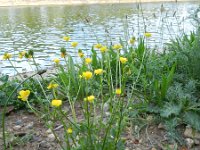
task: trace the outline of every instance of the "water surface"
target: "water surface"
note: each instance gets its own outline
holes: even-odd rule
[[[55,58],[60,56],[60,47],[65,46],[70,54],[74,57],[77,57],[77,50],[73,49],[62,40],[62,36],[71,35],[71,41],[75,41],[79,42],[78,48],[83,49],[85,53],[89,55],[89,50],[93,44],[100,42],[106,44],[114,43],[118,42],[120,38],[125,41],[126,40],[133,36],[138,37],[142,35],[146,31],[152,33],[152,38],[148,41],[152,47],[156,46],[159,51],[163,48],[164,43],[169,42],[169,39],[176,37],[194,30],[190,19],[188,18],[199,5],[199,3],[187,2],[189,3],[150,3],[142,4],[142,10],[138,8],[138,4],[112,4],[90,5],[86,5],[70,6],[66,5],[60,6],[38,6],[0,7],[0,55],[2,55],[6,52],[12,53],[13,55],[17,56],[19,51],[33,49],[36,57],[36,61],[41,64],[42,69],[53,65],[52,60]],[[18,68],[19,72],[30,71],[32,70],[25,59],[21,60],[18,57],[12,59],[15,60],[14,65]],[[0,60],[0,73],[7,74],[13,74],[14,72],[8,61],[4,61]]]

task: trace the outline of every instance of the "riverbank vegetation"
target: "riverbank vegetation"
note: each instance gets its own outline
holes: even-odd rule
[[[125,140],[127,128],[131,128],[132,131],[136,124],[139,131],[150,123],[155,124],[162,124],[167,132],[168,141],[177,143],[184,147],[187,143],[177,128],[188,125],[192,128],[194,135],[200,130],[200,102],[199,98],[200,84],[200,29],[198,25],[196,31],[184,36],[171,41],[166,47],[164,51],[159,53],[154,49],[149,48],[148,42],[151,37],[151,33],[144,33],[144,35],[138,38],[133,37],[127,41],[106,45],[99,43],[94,44],[90,51],[90,55],[86,55],[82,50],[77,48],[78,43],[73,41],[68,35],[62,39],[66,41],[66,46],[60,49],[60,58],[55,58],[52,62],[55,68],[55,72],[51,77],[45,78],[41,75],[45,72],[40,70],[39,64],[34,59],[34,50],[23,51],[19,53],[19,58],[28,60],[32,62],[37,70],[36,73],[29,76],[25,79],[19,73],[17,78],[13,80],[9,80],[9,76],[5,75],[0,78],[1,83],[0,88],[1,109],[3,108],[1,120],[2,122],[4,149],[13,147],[12,143],[8,143],[8,132],[5,125],[6,106],[12,105],[17,109],[26,109],[36,115],[52,133],[61,149],[78,149],[105,150],[116,149],[120,150],[126,148],[126,142]],[[77,52],[78,60],[71,57],[67,50],[70,46]],[[4,53],[3,59],[10,62],[12,66],[12,55],[8,53]],[[61,136],[55,130],[59,126],[63,131]]]

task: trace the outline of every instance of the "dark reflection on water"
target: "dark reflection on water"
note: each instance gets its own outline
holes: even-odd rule
[[[77,50],[75,50],[65,43],[61,38],[65,35],[70,35],[72,40],[71,41],[79,41],[79,47],[89,54],[89,50],[94,43],[101,42],[105,44],[114,43],[120,39],[124,40],[129,39],[132,35],[137,37],[143,35],[145,26],[147,31],[152,33],[153,35],[149,42],[150,46],[157,46],[158,50],[162,49],[164,43],[168,42],[170,38],[174,38],[175,36],[180,35],[184,32],[188,33],[190,31],[194,29],[191,25],[190,20],[187,18],[193,10],[197,8],[199,3],[164,3],[162,8],[162,3],[146,4],[142,4],[142,10],[143,14],[138,9],[138,4],[112,4],[100,5],[60,6],[38,6],[16,7],[4,7],[0,8],[0,55],[3,55],[5,51],[17,56],[18,52],[24,50],[33,49],[35,53],[37,62],[41,64],[42,67],[47,67],[52,65],[52,59],[59,56],[59,51],[60,47],[65,46],[67,47],[68,51],[72,56],[77,57]],[[14,64],[20,72],[33,70],[32,69],[25,60],[19,60],[16,56]],[[10,65],[7,61],[0,61],[0,73],[13,74],[14,72]]]

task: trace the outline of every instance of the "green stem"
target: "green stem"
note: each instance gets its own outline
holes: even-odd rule
[[[63,117],[61,117],[60,120],[63,125],[66,135],[66,139],[65,140],[67,141],[65,141],[67,145],[67,150],[70,149],[68,150],[72,149],[70,147],[69,139],[67,131],[67,127],[63,119]],[[59,111],[62,115],[62,112],[61,108],[59,108]]]
[[[112,111],[109,124],[107,128],[106,127],[106,132],[104,138],[102,148],[102,150],[104,150],[105,145],[108,133],[112,125],[112,123],[114,119],[114,113]],[[112,110],[113,110],[113,109],[112,108]]]
[[[93,149],[93,143],[91,135],[91,129],[90,125],[91,127],[90,122],[90,114],[88,104],[88,102],[86,102],[87,116],[88,132],[88,134],[90,141],[91,146]]]
[[[34,57],[33,55],[32,59],[33,58],[34,65],[36,66],[36,70],[39,71],[39,69]]]
[[[119,140],[119,136],[121,131],[121,125],[123,118],[123,102],[122,102],[122,106],[119,107],[121,107],[120,110],[120,117],[118,129],[116,139],[115,145],[115,149],[117,149],[117,144]],[[120,99],[118,100],[120,101]],[[120,102],[120,103],[121,103],[121,102]]]
[[[14,69],[17,73],[21,79],[22,81],[23,79],[23,78],[16,68],[10,60],[11,59],[7,59],[9,60],[9,62]]]

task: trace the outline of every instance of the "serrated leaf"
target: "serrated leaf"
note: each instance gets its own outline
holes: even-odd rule
[[[184,121],[188,124],[192,126],[194,128],[200,131],[200,113],[195,112],[191,111],[190,112],[186,112],[184,115]]]
[[[160,115],[163,117],[168,117],[172,115],[179,115],[179,114],[181,110],[181,105],[174,104],[170,103],[166,103],[162,109],[161,110]]]

